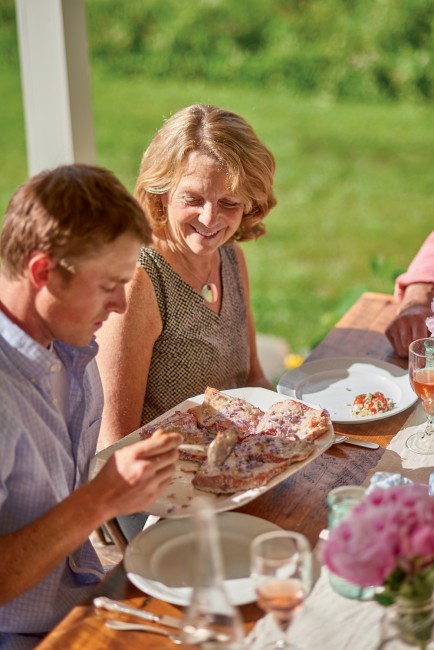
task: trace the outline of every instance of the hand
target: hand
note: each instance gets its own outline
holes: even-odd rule
[[[399,356],[404,357],[408,357],[408,349],[411,341],[429,336],[425,321],[427,317],[432,315],[432,312],[428,305],[414,304],[401,310],[389,325],[386,330],[386,335]]]
[[[149,439],[118,449],[108,460],[104,467],[93,480],[98,486],[97,491],[99,503],[105,510],[105,520],[121,515],[125,515],[144,510],[157,498],[162,491],[172,481],[178,456],[177,448],[183,439],[179,433],[164,433],[160,428]]]

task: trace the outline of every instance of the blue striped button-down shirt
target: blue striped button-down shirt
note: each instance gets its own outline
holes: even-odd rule
[[[37,343],[0,312],[0,535],[15,531],[31,523],[65,498],[76,488],[87,480],[90,460],[95,453],[103,405],[102,387],[94,358],[98,348],[95,340],[86,348],[69,346],[58,341],[54,343],[55,354]],[[91,543],[87,542],[57,567],[41,582],[4,606],[0,608],[0,648],[28,648],[36,645],[33,636],[47,632],[75,605],[89,593],[90,585],[98,581],[103,574],[101,565]],[[68,388],[66,421],[52,393],[52,385],[61,369],[61,361],[65,367]],[[51,542],[47,539],[47,550]]]

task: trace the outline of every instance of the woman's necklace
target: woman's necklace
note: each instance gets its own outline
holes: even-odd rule
[[[217,286],[213,283],[209,282],[210,277],[212,272],[212,266],[207,280],[202,286],[200,290],[201,295],[205,301],[211,304],[216,303],[218,299],[218,291]],[[188,269],[201,284],[202,280],[190,269]]]
[[[186,262],[181,252],[177,254],[168,239],[166,239],[167,244],[172,253],[176,258],[180,260],[186,270],[194,276],[198,280],[201,285],[200,293],[205,302],[212,304],[217,303],[219,295],[217,287],[215,283],[210,282],[210,278],[213,270],[212,263],[208,277],[205,282],[200,278],[196,275]]]

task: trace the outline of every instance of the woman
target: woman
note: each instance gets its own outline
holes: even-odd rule
[[[157,133],[143,156],[135,193],[153,230],[152,246],[142,249],[137,269],[129,290],[127,312],[123,315],[114,315],[100,332],[98,362],[106,395],[101,441],[105,447],[191,396],[202,393],[208,385],[222,390],[249,385],[273,388],[266,379],[258,361],[245,260],[237,241],[245,241],[265,234],[263,219],[276,203],[272,188],[275,167],[274,158],[243,118],[229,111],[206,105],[193,105],[174,114]]]

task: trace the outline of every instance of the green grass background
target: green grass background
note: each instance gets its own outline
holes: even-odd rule
[[[303,97],[287,88],[237,84],[215,85],[194,80],[152,79],[143,74],[130,76],[116,74],[92,59],[92,87],[94,123],[98,163],[112,169],[132,190],[142,152],[165,117],[192,102],[206,102],[224,106],[242,114],[274,153],[277,161],[276,190],[278,205],[266,219],[267,236],[243,245],[249,263],[253,309],[258,331],[284,337],[294,352],[305,353],[319,341],[354,300],[365,290],[392,292],[395,276],[406,267],[424,238],[434,228],[434,114],[431,103],[339,101],[322,94]],[[4,64],[0,68],[0,198],[2,215],[11,192],[27,177],[23,113],[18,62],[15,56],[1,56]]]

